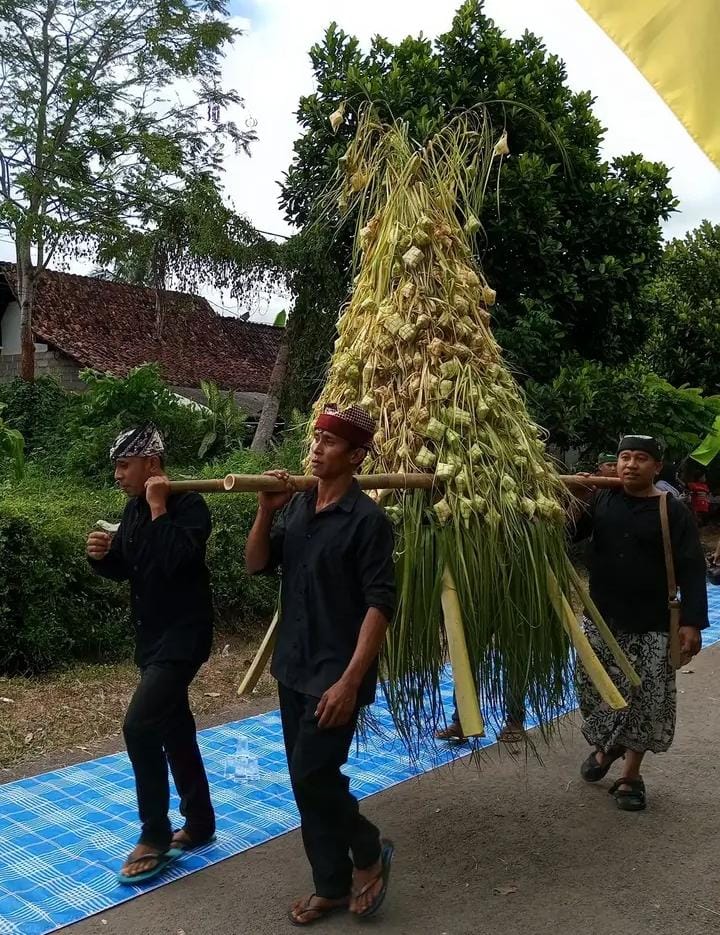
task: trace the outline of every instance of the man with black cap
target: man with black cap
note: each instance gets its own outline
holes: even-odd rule
[[[385,897],[393,848],[391,841],[381,839],[378,829],[361,814],[341,768],[346,763],[361,707],[370,704],[375,698],[379,654],[395,604],[392,527],[383,510],[361,491],[354,477],[372,442],[374,427],[369,414],[356,405],[342,412],[327,406],[316,422],[310,457],[313,476],[319,480],[315,489],[295,495],[286,472],[270,472],[286,483],[286,492],[260,495],[257,516],[245,548],[246,565],[251,575],[282,566],[281,613],[271,670],[278,682],[281,718],[292,787],[301,818],[304,847],[314,875],[315,893],[296,901],[288,913],[294,925],[309,925],[331,913],[348,910],[363,918],[375,913]]]
[[[578,524],[577,539],[591,536],[589,552],[590,590],[593,599],[642,681],[636,690],[629,685],[590,619],[584,621],[586,633],[595,651],[628,702],[628,707],[617,712],[602,702],[582,668],[578,673],[583,735],[595,749],[582,765],[581,774],[588,783],[602,780],[616,760],[624,759],[622,775],[610,790],[619,808],[632,811],[646,808],[646,789],[640,771],[645,752],[663,753],[670,747],[674,735],[676,711],[675,662],[671,648],[671,626],[675,624],[670,602],[672,589],[662,529],[661,510],[663,497],[667,508],[672,569],[681,593],[681,617],[676,635],[682,665],[701,650],[701,630],[708,626],[705,561],[697,529],[687,508],[677,499],[655,488],[654,482],[662,467],[662,450],[656,438],[634,434],[623,438],[618,448],[617,471],[623,487],[596,491]]]
[[[598,455],[597,468],[595,472],[595,476],[608,477],[617,477],[617,456],[607,452],[603,452]]]
[[[136,642],[135,659],[142,675],[126,713],[123,731],[135,778],[141,828],[140,838],[117,877],[121,883],[134,884],[158,875],[181,851],[209,842],[214,837],[215,821],[206,774],[197,743],[195,722],[189,706],[188,688],[202,663],[208,659],[212,640],[212,603],[205,552],[212,524],[206,502],[196,493],[171,494],[164,468],[164,442],[158,430],[152,424],[123,432],[110,449],[116,482],[129,499],[115,535],[97,531],[90,533],[87,543],[88,560],[96,573],[110,579],[130,582],[131,606]],[[185,820],[184,828],[173,835],[168,815],[169,797],[168,763],[180,797],[180,810]]]

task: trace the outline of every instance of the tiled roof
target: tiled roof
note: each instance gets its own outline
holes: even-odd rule
[[[151,289],[55,271],[46,271],[41,278],[36,297],[33,328],[36,339],[64,353],[82,366],[123,377],[133,366],[158,361],[165,379],[174,386],[197,387],[202,379],[216,383],[220,388],[244,392],[266,393],[282,334],[279,328],[218,315],[204,298],[191,294],[169,291],[163,297],[164,318],[161,339],[156,338],[155,292]],[[16,273],[14,264],[0,263],[0,278],[4,276],[14,293],[16,289]]]

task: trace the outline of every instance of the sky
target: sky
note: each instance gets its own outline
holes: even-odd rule
[[[295,112],[301,95],[313,92],[313,79],[308,52],[333,19],[366,47],[377,32],[394,41],[420,32],[431,38],[449,29],[458,0],[230,0],[235,23],[245,31],[227,54],[224,69],[225,83],[243,95],[246,107],[239,120],[255,127],[258,137],[250,157],[229,155],[226,167],[226,188],[236,209],[246,214],[261,230],[286,235],[292,232],[278,204],[278,182],[292,159],[292,145],[298,134]],[[510,37],[519,37],[526,28],[542,37],[549,51],[558,55],[566,62],[569,83],[576,91],[589,90],[596,99],[595,114],[607,129],[603,153],[607,158],[634,151],[670,166],[673,191],[680,201],[680,209],[665,226],[666,237],[681,236],[705,218],[720,224],[720,174],[635,67],[574,0],[486,0],[485,11]],[[256,320],[271,320],[285,301],[279,296],[248,309]],[[210,295],[215,302],[231,311],[237,307],[228,297]],[[12,259],[12,248],[0,242],[0,259]]]

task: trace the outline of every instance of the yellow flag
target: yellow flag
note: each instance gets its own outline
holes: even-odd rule
[[[720,0],[578,0],[584,8],[627,55],[666,102],[707,155],[720,167]]]

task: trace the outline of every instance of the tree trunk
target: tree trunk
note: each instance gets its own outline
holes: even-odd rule
[[[267,394],[259,421],[251,446],[251,451],[262,452],[266,451],[272,437],[279,409],[282,391],[288,367],[289,355],[289,340],[287,326],[284,330],[277,356],[271,375]]]
[[[17,247],[17,258],[18,298],[20,308],[20,335],[21,355],[20,378],[27,382],[33,382],[35,377],[35,351],[33,333],[33,314],[36,286],[37,270],[33,267],[29,247]]]

